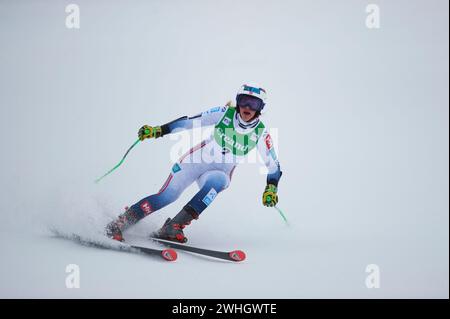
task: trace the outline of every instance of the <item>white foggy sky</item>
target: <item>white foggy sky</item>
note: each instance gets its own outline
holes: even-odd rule
[[[124,165],[97,186],[91,182],[117,163],[127,148],[132,144],[141,124],[159,125],[184,115],[192,115],[233,99],[241,83],[256,81],[268,90],[268,104],[264,120],[278,131],[278,147],[283,176],[280,182],[280,205],[296,227],[286,234],[275,212],[270,212],[259,203],[265,180],[255,165],[238,166],[231,185],[192,227],[191,237],[198,236],[217,244],[223,239],[254,247],[256,256],[262,256],[261,243],[273,236],[292,244],[294,265],[286,269],[285,276],[294,279],[283,288],[274,281],[270,290],[244,291],[237,297],[386,297],[401,296],[448,297],[448,2],[443,0],[389,1],[132,1],[75,1],[81,7],[81,29],[71,31],[64,26],[66,1],[2,1],[0,5],[0,135],[2,154],[0,161],[2,232],[12,238],[19,232],[29,233],[44,216],[56,214],[63,220],[68,207],[63,198],[70,198],[72,212],[82,211],[86,197],[101,198],[108,216],[117,215],[122,208],[158,190],[170,172],[170,149],[176,142],[165,138],[143,144],[132,151]],[[384,271],[384,289],[376,294],[351,285],[364,277],[364,266],[378,262]],[[365,6],[370,3],[378,3],[381,10],[381,29],[371,31],[365,27]],[[177,203],[154,216],[150,223],[155,227],[177,211],[195,192],[191,188]],[[267,272],[270,265],[250,266],[253,275]],[[34,296],[39,287],[13,292],[19,296]],[[20,263],[8,249],[11,268]],[[192,297],[203,297],[200,283]],[[328,279],[342,276],[338,284]],[[335,270],[325,268],[326,264],[335,264]],[[9,296],[5,287],[0,295]],[[307,282],[305,290],[298,288]]]

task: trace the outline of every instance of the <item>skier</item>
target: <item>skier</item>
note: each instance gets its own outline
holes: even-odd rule
[[[123,231],[143,218],[175,201],[187,187],[196,181],[200,189],[196,194],[181,210],[173,219],[168,218],[162,227],[155,235],[156,237],[184,243],[188,241],[182,230],[194,219],[198,219],[201,213],[208,207],[218,194],[229,186],[234,169],[252,149],[256,148],[268,169],[267,182],[262,198],[263,205],[270,207],[276,205],[278,201],[277,190],[279,180],[282,174],[271,136],[259,117],[266,103],[266,91],[258,87],[243,84],[236,97],[236,108],[229,101],[226,106],[212,108],[207,111],[192,117],[185,116],[161,126],[153,126],[144,125],[138,132],[139,139],[158,138],[171,133],[194,128],[194,121],[198,121],[202,127],[214,125],[214,133],[207,139],[192,148],[173,165],[170,175],[158,193],[149,196],[141,200],[130,207],[114,221],[106,225],[106,233],[108,237],[123,242]]]

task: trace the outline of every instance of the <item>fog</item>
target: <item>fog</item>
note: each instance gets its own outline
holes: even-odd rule
[[[443,0],[375,1],[380,10],[380,29],[371,29],[366,26],[368,0],[262,1],[117,1],[74,1],[80,7],[80,29],[66,27],[68,1],[0,1],[0,6],[0,89],[1,191],[0,296],[4,298],[77,298],[448,298],[449,187],[448,2]],[[137,137],[137,131],[143,124],[160,125],[185,115],[194,115],[233,99],[241,83],[258,82],[269,92],[263,122],[277,132],[276,144],[283,174],[279,186],[279,204],[292,226],[286,227],[275,209],[260,204],[266,180],[259,163],[245,163],[236,169],[230,187],[185,231],[192,245],[215,249],[243,249],[249,258],[242,264],[216,262],[181,253],[177,262],[169,263],[143,256],[85,247],[53,237],[48,229],[54,227],[67,232],[97,233],[126,206],[160,190],[173,164],[171,153],[177,144],[177,136],[141,142],[131,151],[123,165],[97,185],[93,181],[114,166]],[[173,217],[196,192],[194,185],[175,203],[150,216],[129,231],[129,236],[145,235],[161,226],[167,217]],[[74,263],[81,267],[81,289],[65,288],[65,266]],[[368,289],[366,266],[376,264],[380,272],[380,287]]]

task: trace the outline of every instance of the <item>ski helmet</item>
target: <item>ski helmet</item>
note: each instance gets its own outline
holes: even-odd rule
[[[265,105],[266,101],[266,91],[262,88],[256,86],[252,86],[245,84],[241,86],[241,87],[237,94],[236,99],[236,103],[237,107],[242,106],[247,106],[251,108],[251,109],[260,113],[263,109]]]

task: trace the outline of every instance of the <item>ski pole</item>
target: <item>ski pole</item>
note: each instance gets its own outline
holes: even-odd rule
[[[279,213],[285,222],[288,227],[289,225],[289,223],[287,219],[281,209],[276,206],[273,206]]]
[[[128,154],[134,146],[140,142],[140,139],[139,139],[135,141],[132,146],[128,149],[123,157],[119,163],[106,173],[102,176],[94,181],[97,183],[112,172],[122,164]]]

